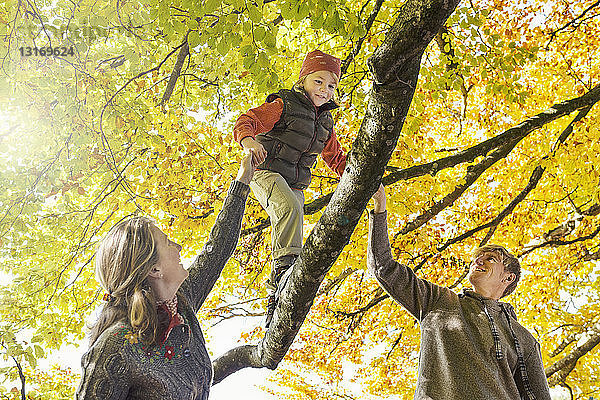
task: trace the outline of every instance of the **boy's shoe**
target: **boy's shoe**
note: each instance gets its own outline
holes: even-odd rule
[[[265,328],[268,329],[272,319],[278,300],[281,289],[277,287],[283,276],[294,263],[298,255],[287,255],[273,260],[273,266],[271,275],[271,279],[267,283],[270,294],[268,298],[265,323]]]

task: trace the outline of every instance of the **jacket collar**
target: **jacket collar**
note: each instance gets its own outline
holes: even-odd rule
[[[516,314],[512,305],[508,303],[495,300],[481,295],[470,289],[464,289],[460,297],[469,297],[477,300],[483,304],[489,309],[499,312],[504,308],[515,320],[517,319]]]

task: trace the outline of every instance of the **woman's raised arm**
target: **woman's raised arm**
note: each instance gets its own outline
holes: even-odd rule
[[[252,178],[254,171],[251,154],[247,154],[242,160],[236,179],[229,188],[227,196],[212,228],[208,240],[195,260],[189,270],[189,276],[182,285],[180,290],[192,304],[195,311],[199,309],[211,290],[233,252],[237,244],[240,232],[242,218],[244,213],[246,200],[250,191],[249,184]]]

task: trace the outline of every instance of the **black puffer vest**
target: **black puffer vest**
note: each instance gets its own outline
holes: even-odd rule
[[[278,98],[283,99],[283,110],[280,118],[271,131],[257,135],[255,139],[264,146],[268,154],[266,160],[257,168],[281,173],[291,188],[303,190],[309,186],[311,179],[311,173],[310,169],[316,161],[317,155],[322,152],[333,131],[333,119],[329,111],[338,107],[333,101],[329,101],[317,109],[309,98],[303,93],[292,90],[284,89],[267,97],[267,102],[271,102]]]

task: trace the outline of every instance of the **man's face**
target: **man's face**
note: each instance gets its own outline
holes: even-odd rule
[[[514,274],[506,271],[500,255],[495,252],[485,252],[475,257],[471,264],[469,269],[468,278],[476,292],[486,297],[497,299],[501,297],[506,288],[515,278]]]

